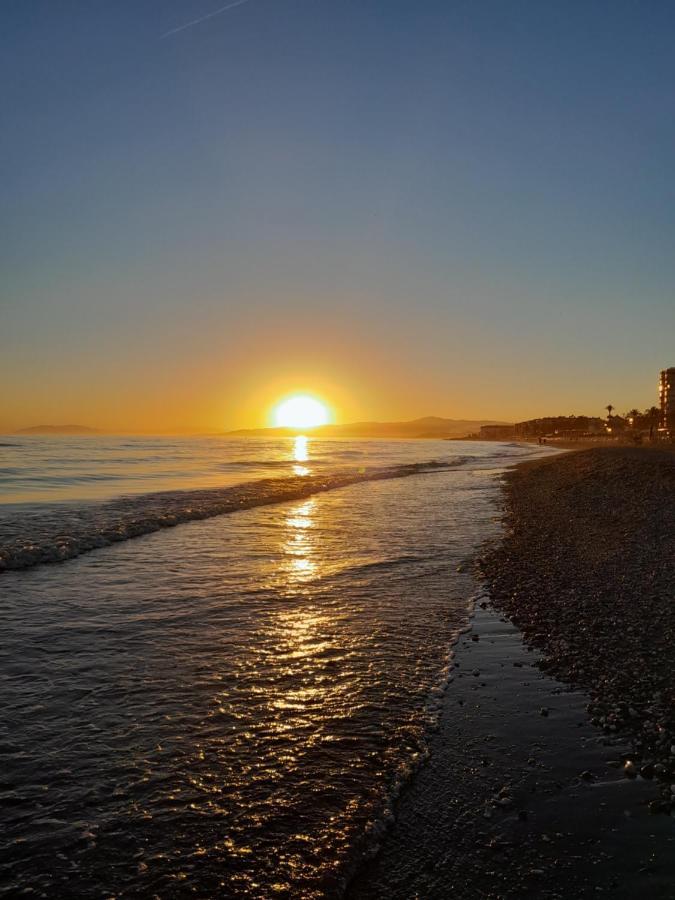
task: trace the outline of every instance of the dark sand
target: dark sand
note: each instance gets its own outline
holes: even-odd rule
[[[675,454],[669,451],[634,448],[599,448],[530,463],[515,470],[506,478],[506,539],[483,563],[494,603],[507,613],[532,644],[543,651],[547,670],[590,693],[593,721],[609,733],[627,733],[643,766],[654,766],[668,788],[664,793],[665,810],[669,811],[670,782],[675,782]]]
[[[671,811],[673,711],[675,592],[675,454],[651,449],[599,448],[523,464],[505,479],[507,532],[501,544],[488,553],[482,564],[490,593],[523,633],[492,608],[488,593],[479,604],[471,630],[456,649],[456,676],[446,691],[438,732],[430,738],[431,757],[400,796],[394,822],[377,856],[361,868],[346,894],[351,898],[495,898],[557,898],[565,900],[603,896],[624,900],[644,895],[661,900],[675,899],[675,823]]]
[[[576,899],[602,897],[626,900],[645,895],[656,900],[675,898],[675,826],[670,817],[649,814],[649,803],[660,794],[654,781],[626,778],[617,766],[629,747],[615,735],[605,735],[590,722],[585,709],[588,698],[584,692],[571,690],[539,669],[537,653],[529,651],[517,629],[491,609],[478,608],[470,630],[457,646],[455,676],[447,690],[438,730],[430,740],[431,757],[402,794],[397,805],[395,823],[385,837],[379,854],[362,868],[346,893],[349,900],[499,900]]]

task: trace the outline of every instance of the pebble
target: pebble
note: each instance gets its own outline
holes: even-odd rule
[[[626,777],[633,778],[637,777],[637,768],[634,763],[630,760],[625,762],[623,770]]]

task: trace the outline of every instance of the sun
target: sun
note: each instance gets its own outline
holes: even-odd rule
[[[273,419],[276,426],[290,428],[312,428],[326,424],[329,420],[329,412],[325,404],[313,397],[306,395],[296,395],[280,402],[273,411]]]

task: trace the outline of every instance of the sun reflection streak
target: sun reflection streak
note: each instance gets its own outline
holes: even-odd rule
[[[292,580],[304,581],[316,574],[318,567],[316,562],[313,558],[315,549],[314,544],[314,536],[311,530],[315,528],[313,516],[316,506],[316,501],[312,498],[295,507],[285,519],[286,535],[283,549],[286,559],[286,569]]]
[[[279,610],[275,616],[275,631],[274,646],[277,663],[285,677],[278,690],[268,695],[268,708],[272,714],[267,725],[280,734],[302,722],[313,722],[313,735],[308,735],[307,746],[320,739],[320,733],[326,707],[340,708],[350,689],[349,678],[335,678],[335,665],[339,662],[345,665],[347,655],[336,639],[336,630],[330,616],[315,606]]]
[[[309,443],[308,438],[304,435],[299,435],[295,437],[293,451],[295,460],[299,462],[306,461],[308,460],[308,445]]]
[[[322,759],[331,759],[336,777],[351,777],[351,762],[341,763],[334,747],[342,740],[340,723],[349,722],[360,706],[354,692],[353,641],[344,627],[345,617],[338,599],[324,591],[323,580],[332,570],[323,501],[315,496],[280,507],[269,539],[272,602],[263,602],[260,619],[251,634],[246,661],[238,669],[236,687],[208,684],[211,702],[208,714],[211,739],[210,754],[196,748],[190,787],[200,796],[200,808],[227,818],[231,842],[226,856],[242,867],[242,879],[247,877],[246,861],[253,852],[249,835],[274,828],[281,811],[290,809],[294,799],[286,800],[285,784],[300,779]],[[308,839],[302,831],[284,838],[290,849],[280,854],[276,864],[285,874],[311,871],[302,851]],[[226,797],[221,794],[223,765],[231,780]],[[208,854],[222,853],[223,842],[208,845]],[[335,840],[332,820],[326,839]],[[263,746],[262,753],[252,755],[249,748]],[[197,845],[189,858],[198,857],[202,845]],[[291,880],[280,894],[290,896]]]
[[[307,466],[297,465],[297,464],[309,461],[309,439],[304,435],[298,435],[293,439],[292,458],[296,463],[293,468],[294,474],[302,477],[309,474],[310,470]]]

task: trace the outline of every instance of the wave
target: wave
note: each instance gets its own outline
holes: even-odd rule
[[[272,468],[287,469],[295,463],[296,460],[290,459],[268,460],[229,460],[218,465],[218,468],[226,470],[233,469],[245,469],[249,468],[266,469]]]
[[[413,565],[428,561],[428,557],[410,554],[395,557],[363,563],[359,565],[354,565],[346,570],[341,572],[338,577],[352,579],[356,577],[374,572],[387,571],[394,571],[399,568],[405,569]]]
[[[75,475],[61,475],[57,477],[49,474],[32,474],[18,468],[0,468],[0,480],[7,480],[9,484],[14,484],[17,477],[33,485],[60,485],[64,484],[73,485],[96,483],[102,483],[119,480],[119,476],[113,473],[82,473]],[[144,474],[144,478],[153,477]]]
[[[55,504],[29,516],[25,520],[0,523],[0,571],[23,569],[42,564],[61,562],[95,549],[185,523],[263,505],[302,499],[310,495],[363,482],[405,477],[456,468],[467,461],[462,457],[446,462],[431,461],[372,469],[364,472],[340,472],[329,474],[264,479],[224,488],[166,492],[124,497],[103,503],[80,506],[64,504]]]

